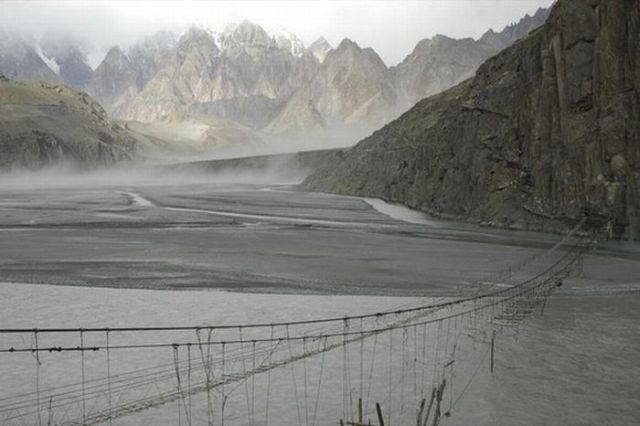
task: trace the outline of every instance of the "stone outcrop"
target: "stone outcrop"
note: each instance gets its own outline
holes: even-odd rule
[[[112,165],[130,158],[135,149],[135,141],[125,129],[109,120],[103,108],[86,94],[60,84],[28,81],[14,81],[0,75],[0,169],[28,168],[35,169],[54,164],[65,164],[72,167],[89,168]]]
[[[565,230],[586,214],[615,220],[614,233],[621,238],[640,238],[640,16],[640,2],[633,0],[558,0],[544,26],[484,63],[474,77],[440,94],[420,101],[416,106],[351,149],[337,154],[305,181],[304,187],[312,190],[380,197],[440,216],[506,227],[559,231]]]

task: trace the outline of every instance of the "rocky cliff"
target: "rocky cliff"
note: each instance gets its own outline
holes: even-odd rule
[[[34,169],[53,164],[65,164],[76,167],[94,167],[111,165],[129,158],[135,148],[135,141],[126,130],[110,121],[102,107],[87,95],[60,84],[40,82],[12,81],[0,75],[0,169],[25,168]]]
[[[614,232],[621,238],[640,238],[640,9],[638,0],[558,0],[545,26],[483,64],[473,78],[438,95],[423,100],[402,116],[346,152],[337,154],[305,181],[304,187],[313,190],[380,197],[437,215],[507,227],[561,231],[572,225],[586,213],[615,220]]]

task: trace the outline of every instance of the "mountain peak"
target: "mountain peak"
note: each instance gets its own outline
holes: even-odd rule
[[[334,48],[330,44],[325,38],[321,36],[315,41],[311,44],[307,50],[321,63],[324,61],[327,55]]]
[[[316,45],[329,45],[330,47],[330,43],[323,37],[325,36],[320,36],[319,38],[314,41],[311,45],[311,46]]]
[[[85,52],[84,43],[70,35],[48,31],[41,39],[40,45],[35,47],[36,49],[48,66],[62,78],[64,82],[75,87],[83,87],[89,80],[93,72],[92,68],[88,64],[87,57]]]
[[[344,38],[335,50],[338,51],[343,51],[351,49],[354,49],[361,50],[360,46],[355,42],[352,40],[348,38]]]
[[[105,61],[123,60],[127,60],[127,58],[125,54],[122,50],[118,45],[117,45],[110,48],[105,58]]]
[[[289,51],[293,55],[299,57],[303,55],[305,51],[304,43],[294,34],[284,28],[280,28],[273,33],[273,39],[278,47],[285,50]]]
[[[223,49],[236,46],[268,46],[272,40],[264,29],[259,25],[247,20],[244,20],[238,24],[231,24],[226,27],[224,32],[220,36],[220,42]]]
[[[129,59],[119,46],[115,45],[107,53],[104,59],[101,63],[95,70],[106,69],[112,70],[110,72],[116,71],[120,72],[121,71],[128,72],[131,68],[131,63]]]
[[[109,50],[105,58],[95,71],[94,76],[106,73],[111,74],[117,73],[128,74],[132,73],[132,65],[130,60],[120,47],[116,45]],[[111,78],[115,78],[112,75]]]

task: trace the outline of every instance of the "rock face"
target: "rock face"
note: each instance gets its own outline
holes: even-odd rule
[[[12,81],[0,75],[0,169],[24,168],[35,169],[48,165],[63,163],[84,168],[111,165],[129,158],[135,147],[135,141],[126,130],[110,121],[102,107],[84,93],[76,91],[64,85],[44,82]]]
[[[124,106],[137,92],[137,71],[129,59],[119,47],[115,47],[110,49],[102,63],[96,69],[92,77],[87,86],[87,92],[91,94],[94,98],[104,105],[109,105],[111,111],[116,111]]]
[[[137,74],[137,87],[139,91],[154,77],[161,68],[165,59],[175,47],[177,43],[177,38],[173,33],[166,31],[161,31],[150,37],[146,38],[135,44],[128,50],[128,57]]]
[[[389,71],[378,55],[371,48],[363,49],[351,40],[345,39],[337,48],[329,53],[312,80],[298,89],[268,129],[271,133],[301,132],[309,129],[354,124],[376,126],[391,118],[396,111],[396,95]]]
[[[164,61],[159,64],[157,73],[148,81],[137,95],[127,103],[127,107],[117,111],[107,102],[108,107],[115,113],[124,118],[147,122],[162,119],[170,119],[175,115],[190,109],[206,111],[215,104],[211,111],[219,112],[223,118],[237,116],[251,100],[245,98],[254,98],[256,104],[266,97],[279,106],[301,85],[310,78],[318,64],[313,56],[300,51],[297,40],[280,33],[278,39],[270,37],[261,27],[246,21],[238,25],[230,27],[223,33],[217,35],[201,29],[193,28],[180,38],[175,49],[169,52]],[[246,123],[250,115],[240,115],[239,122]],[[259,128],[258,123],[251,123],[252,127]]]
[[[484,63],[473,78],[440,94],[421,101],[412,109],[347,152],[336,155],[303,183],[306,189],[380,197],[437,215],[493,224],[498,226],[561,231],[571,226],[586,213],[615,221],[614,232],[622,238],[640,238],[640,16],[640,3],[634,0],[592,1],[558,0],[544,27]]]

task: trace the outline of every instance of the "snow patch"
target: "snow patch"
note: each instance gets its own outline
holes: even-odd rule
[[[283,28],[280,28],[272,33],[272,37],[279,48],[289,51],[293,56],[300,57],[304,54],[305,48],[303,42],[294,34]]]
[[[60,68],[58,64],[56,63],[55,58],[48,58],[43,52],[40,46],[41,45],[36,44],[34,47],[38,55],[52,71],[58,75],[60,75]]]

